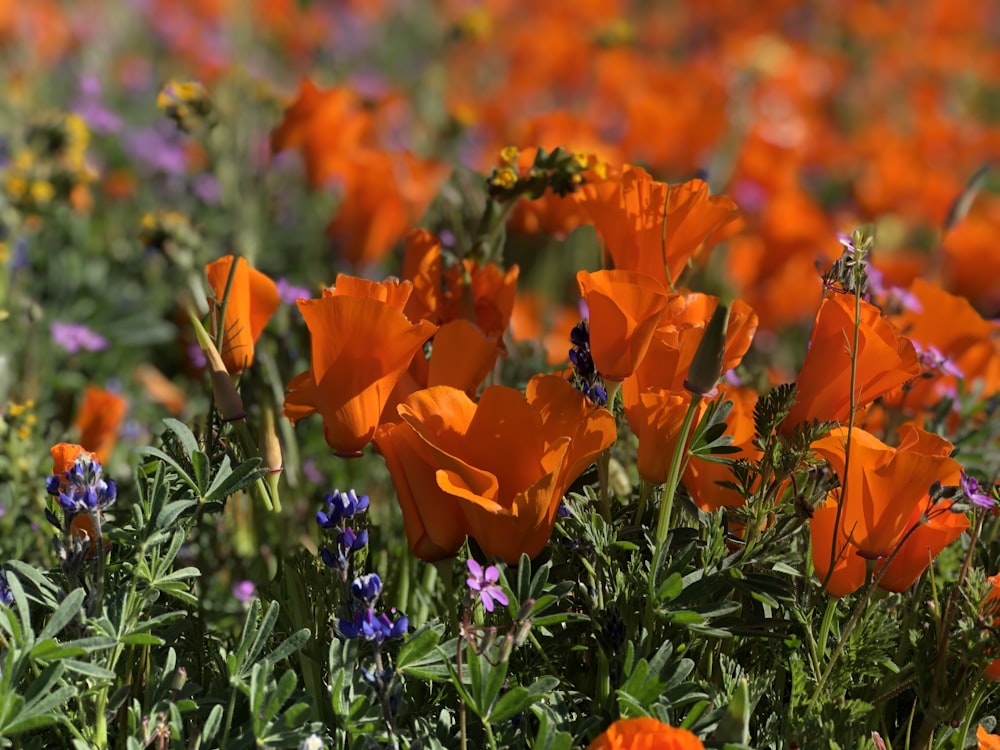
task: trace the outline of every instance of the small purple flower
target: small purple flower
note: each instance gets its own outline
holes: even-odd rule
[[[963,471],[961,475],[960,485],[962,491],[966,498],[976,506],[985,509],[992,509],[996,504],[995,500],[982,491],[976,478],[968,475]]]
[[[238,582],[233,586],[232,591],[233,597],[242,603],[247,603],[255,594],[255,586],[253,582],[248,580],[243,580]]]
[[[497,567],[492,565],[484,569],[476,560],[469,558],[466,563],[470,574],[466,583],[480,600],[487,612],[494,612],[494,602],[505,606],[509,604],[508,598],[504,591],[497,583],[499,579],[499,571]]]
[[[287,304],[294,305],[298,299],[311,299],[311,293],[308,288],[294,286],[284,278],[279,278],[276,282],[279,298],[283,303]]]
[[[315,460],[311,459],[306,459],[302,464],[302,471],[305,478],[310,482],[317,485],[324,484],[326,480],[323,474],[319,469]]]
[[[100,81],[92,76],[85,76],[80,80],[78,95],[72,108],[87,124],[92,132],[106,134],[111,134],[119,132],[122,126],[122,118],[104,105],[102,98],[102,89]]]
[[[50,332],[53,342],[69,353],[74,354],[80,351],[87,351],[92,352],[105,350],[108,346],[108,340],[86,326],[81,324],[53,321],[50,325]]]

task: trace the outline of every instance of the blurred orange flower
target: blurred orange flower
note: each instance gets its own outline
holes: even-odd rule
[[[849,295],[833,294],[825,298],[816,319],[805,361],[796,380],[797,400],[783,423],[783,429],[790,430],[800,423],[814,419],[847,422],[850,416],[851,349],[853,345],[855,316],[855,298]],[[856,380],[855,407],[860,409],[920,374],[920,367],[915,348],[881,313],[877,307],[861,300],[858,348],[856,355]]]
[[[86,386],[84,397],[73,424],[80,432],[80,444],[85,449],[94,453],[102,464],[107,462],[117,441],[118,431],[127,411],[128,405],[126,400],[118,394],[93,386]]]
[[[338,253],[356,265],[371,263],[382,259],[404,235],[409,227],[421,218],[448,172],[448,168],[439,162],[419,158],[408,153],[397,154],[365,148],[345,159],[338,176],[342,183],[341,199],[334,217],[327,229],[328,236],[335,241]]]
[[[704,746],[697,736],[685,729],[676,728],[652,718],[642,717],[638,718],[619,719],[589,745],[588,750],[703,750]]]
[[[251,267],[245,258],[235,258],[236,268],[232,273],[234,256],[228,255],[208,264],[206,270],[209,284],[214,292],[210,302],[212,334],[216,333],[221,306],[231,271],[232,279],[225,308],[224,332],[221,353],[226,368],[231,375],[236,375],[252,365],[255,344],[267,323],[280,304],[280,300],[276,284],[266,275]]]
[[[558,505],[570,483],[615,440],[615,420],[607,410],[592,405],[564,379],[551,375],[539,375],[530,380],[525,394],[505,386],[486,387],[478,404],[459,390],[441,385],[414,393],[397,409],[404,422],[380,426],[374,440],[385,458],[397,490],[411,551],[423,559],[439,559],[454,554],[466,534],[475,539],[488,557],[499,557],[512,564],[523,554],[537,555],[549,539]]]
[[[323,416],[325,440],[339,454],[356,455],[370,441],[393,389],[423,345],[437,330],[436,325],[422,320],[412,324],[402,312],[412,289],[410,282],[387,281],[379,283],[340,274],[333,288],[324,290],[322,298],[312,300],[300,299],[297,303],[309,329],[311,338],[311,368],[289,381],[283,412],[293,423],[316,412]]]

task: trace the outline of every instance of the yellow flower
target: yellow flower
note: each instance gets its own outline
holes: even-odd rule
[[[494,185],[506,189],[511,189],[517,182],[517,175],[513,169],[509,167],[504,167],[495,171],[489,182]]]

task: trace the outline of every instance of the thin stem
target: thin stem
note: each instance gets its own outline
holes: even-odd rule
[[[850,359],[851,366],[850,373],[849,417],[847,438],[845,448],[843,477],[841,477],[841,487],[835,515],[828,571],[821,586],[825,589],[833,574],[837,560],[844,550],[837,551],[837,536],[841,526],[843,507],[846,498],[851,452],[851,438],[855,425],[857,402],[856,384],[857,380],[857,363],[860,331],[861,298],[860,291],[855,291],[855,302],[853,340]]]
[[[693,394],[675,445],[672,460],[660,505],[656,534],[656,545],[658,549],[663,544],[667,536],[674,498],[678,486],[687,448],[688,437],[702,397],[700,394]]]

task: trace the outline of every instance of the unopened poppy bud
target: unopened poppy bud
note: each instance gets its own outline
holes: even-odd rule
[[[684,387],[692,393],[704,396],[714,395],[716,387],[722,375],[723,362],[729,318],[730,308],[720,302],[708,324],[690,365],[687,378],[684,382]]]
[[[191,314],[192,323],[200,346],[204,352],[211,377],[216,406],[224,422],[234,421],[242,419],[246,416],[241,397],[223,362],[222,358],[210,336],[196,316]]]
[[[262,410],[262,422],[259,443],[259,453],[262,459],[263,465],[271,473],[276,473],[283,470],[283,460],[280,443],[278,439],[274,411],[272,405],[268,404]]]

